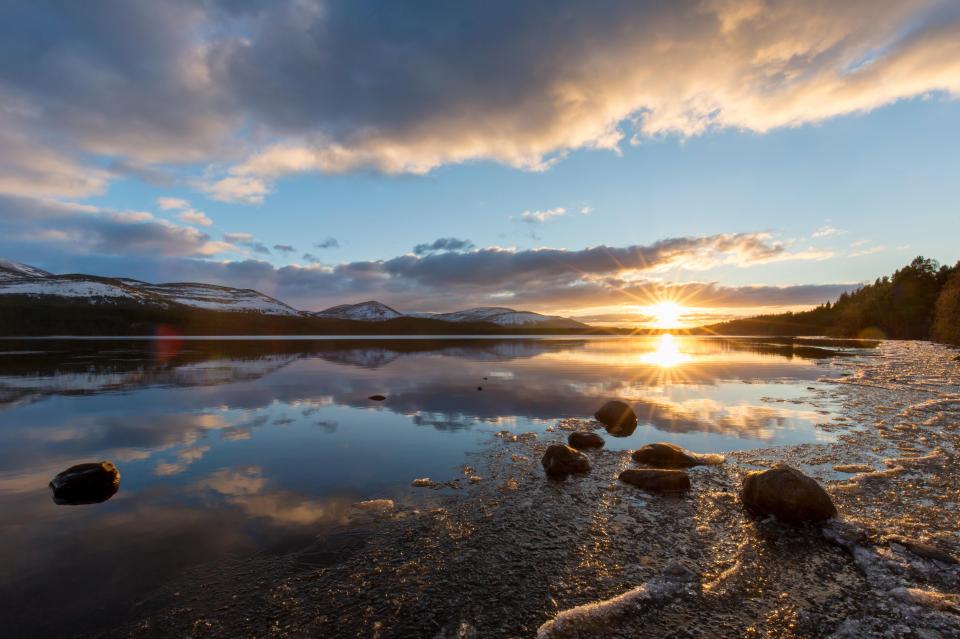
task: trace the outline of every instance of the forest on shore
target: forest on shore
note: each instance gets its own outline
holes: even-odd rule
[[[951,267],[940,265],[937,261],[919,256],[908,265],[852,292],[843,294],[836,300],[806,311],[758,316],[715,324],[708,327],[711,332],[729,335],[824,335],[843,337],[932,340],[960,346],[960,262]]]

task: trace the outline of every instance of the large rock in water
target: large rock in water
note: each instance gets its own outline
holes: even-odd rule
[[[588,457],[571,447],[560,444],[555,444],[548,447],[542,459],[542,464],[547,474],[553,476],[564,476],[568,474],[586,472],[590,470],[590,463]]]
[[[744,478],[741,494],[741,499],[745,507],[752,512],[762,515],[774,515],[781,520],[794,523],[820,521],[833,517],[838,513],[829,495],[814,479],[791,467],[784,465],[779,465],[769,470],[751,472]]]
[[[77,505],[99,503],[108,500],[118,491],[120,482],[120,473],[113,463],[106,461],[92,463],[84,463],[73,466],[55,476],[49,485],[53,492],[54,503],[61,505]]]
[[[638,422],[636,414],[630,406],[624,402],[617,400],[612,400],[605,403],[595,414],[595,418],[606,426],[608,433],[614,436],[623,437],[631,435],[636,429]]]
[[[665,442],[659,442],[646,445],[632,453],[633,460],[641,464],[662,468],[686,468],[701,465],[722,463],[724,458],[718,455],[701,455],[689,452],[671,443]]]
[[[647,469],[629,469],[622,472],[619,476],[619,480],[646,490],[660,492],[676,492],[689,490],[691,485],[688,474],[679,470]]]
[[[570,434],[568,438],[568,442],[571,447],[578,449],[601,448],[605,443],[602,437],[593,432],[585,431],[577,431]]]

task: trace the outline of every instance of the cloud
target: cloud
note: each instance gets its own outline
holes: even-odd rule
[[[410,253],[388,259],[325,264],[308,252],[302,258],[308,264],[277,267],[263,260],[216,261],[200,259],[163,259],[150,257],[115,259],[73,259],[71,269],[98,274],[127,276],[148,281],[198,281],[255,289],[300,308],[314,310],[340,303],[376,298],[401,310],[446,311],[481,305],[510,305],[547,312],[564,309],[646,304],[658,299],[677,299],[690,306],[756,307],[773,304],[781,306],[824,302],[855,285],[799,286],[723,286],[713,282],[670,282],[665,274],[696,276],[715,266],[748,268],[780,261],[805,261],[823,258],[820,252],[807,250],[793,251],[764,232],[664,239],[650,244],[616,247],[602,246],[573,250],[548,248],[524,249],[493,247]],[[231,245],[250,246],[257,243],[249,233],[228,233],[223,236]],[[0,242],[0,253],[29,262],[38,254],[22,255]],[[52,263],[42,261],[35,265],[52,269]],[[441,238],[441,246],[450,246],[450,238]]]
[[[557,207],[556,208],[539,211],[524,211],[519,217],[520,221],[530,224],[541,224],[552,219],[563,216],[567,212],[565,208]]]
[[[193,209],[189,209],[179,214],[178,218],[182,221],[190,224],[194,224],[206,227],[212,226],[213,221],[202,212]]]
[[[272,180],[287,174],[314,171],[336,173],[371,168],[389,173],[425,173],[440,165],[486,159],[529,170],[544,170],[574,148],[617,149],[624,139],[665,135],[693,136],[724,127],[764,132],[872,109],[898,100],[939,91],[956,94],[960,88],[960,58],[947,54],[960,32],[960,13],[948,0],[854,0],[845,3],[799,0],[742,1],[728,0],[682,0],[669,3],[610,2],[600,10],[588,3],[564,2],[529,5],[520,10],[508,3],[446,4],[412,15],[408,8],[379,6],[376,21],[362,18],[368,9],[359,3],[275,5],[251,17],[248,39],[220,49],[219,81],[262,123],[275,132],[275,139],[233,166],[212,187],[228,192],[238,182],[262,199]],[[451,37],[427,37],[425,33],[447,33]]]
[[[78,197],[101,193],[118,174],[162,182],[175,165],[203,165],[207,170],[192,183],[217,200],[260,203],[282,176],[315,171],[334,173],[361,170],[421,174],[443,165],[484,159],[527,170],[545,170],[576,148],[616,150],[626,141],[666,135],[691,136],[726,128],[763,132],[871,110],[907,98],[960,92],[960,57],[954,54],[960,27],[960,10],[954,0],[681,0],[665,3],[614,0],[601,7],[571,0],[543,3],[443,3],[415,8],[387,3],[305,0],[270,2],[115,2],[93,0],[81,3],[6,3],[0,12],[0,191],[21,196]]]
[[[289,253],[295,252],[296,250],[292,245],[286,244],[273,244],[273,249],[280,252]]]
[[[151,213],[138,211],[119,211],[63,202],[0,195],[0,233],[6,242],[54,247],[59,251],[84,254],[184,256],[211,256],[233,248],[228,244],[212,241],[208,235],[190,227],[185,227],[154,218]]]
[[[203,213],[192,208],[190,202],[182,198],[166,197],[159,197],[156,201],[161,210],[168,211],[180,211],[178,218],[182,221],[191,224],[207,227],[212,226],[213,221]]]
[[[472,249],[475,245],[468,240],[462,240],[457,238],[449,237],[447,238],[440,238],[431,243],[425,243],[416,245],[413,249],[414,255],[421,255],[444,251],[460,251]]]
[[[322,249],[339,248],[339,243],[337,239],[332,237],[329,237],[324,240],[313,245],[315,248]]]
[[[252,234],[244,232],[228,232],[223,235],[224,240],[232,244],[244,247],[255,253],[267,255],[271,253],[269,248],[263,243],[254,239]]]
[[[190,208],[190,202],[184,199],[169,197],[158,197],[156,202],[160,209],[165,211],[174,210],[181,210]]]
[[[834,236],[839,235],[847,234],[847,230],[839,229],[829,225],[824,225],[826,226],[821,227],[814,232],[811,237],[816,238],[821,238]]]
[[[849,257],[859,257],[871,255],[879,253],[888,250],[888,247],[884,245],[874,245],[876,246],[867,247],[858,249],[849,253]]]

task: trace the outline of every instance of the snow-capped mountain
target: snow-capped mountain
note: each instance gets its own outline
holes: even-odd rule
[[[368,329],[373,331],[390,330],[454,333],[485,330],[481,327],[444,327],[438,323],[479,325],[492,324],[507,328],[542,329],[586,329],[588,325],[566,318],[501,307],[482,307],[447,313],[403,313],[377,301],[338,305],[319,312],[300,311],[278,300],[254,290],[199,283],[167,283],[155,284],[129,278],[115,278],[79,274],[57,275],[20,263],[0,259],[0,300],[7,300],[15,305],[31,304],[23,298],[32,298],[45,303],[68,304],[86,303],[96,307],[108,305],[123,306],[145,312],[187,317],[184,307],[199,310],[292,318],[297,327],[307,330],[325,330],[330,324],[314,320],[342,320],[370,323],[378,323],[403,319],[408,321]],[[56,321],[69,325],[70,317],[66,314]],[[418,322],[413,320],[432,320],[432,322]],[[143,319],[147,323],[157,320]]]
[[[272,315],[299,316],[303,313],[273,298],[251,289],[239,289],[217,285],[194,283],[172,283],[155,285],[143,283],[140,288],[156,294],[172,302],[196,308],[220,311],[253,312]]]
[[[418,314],[418,316],[453,322],[488,322],[507,327],[525,327],[534,326],[544,328],[585,328],[586,325],[571,319],[559,316],[550,316],[528,311],[518,311],[504,307],[478,307],[461,311],[437,314]]]
[[[0,295],[23,296],[45,299],[62,298],[81,298],[92,303],[103,304],[131,303],[169,308],[177,305],[219,311],[248,312],[271,315],[302,316],[301,312],[273,298],[250,289],[241,289],[205,284],[186,283],[152,284],[128,278],[112,278],[84,275],[53,275],[45,271],[7,260],[0,260]]]
[[[16,262],[0,258],[0,282],[11,279],[15,279],[25,277],[46,277],[52,275],[51,273]]]
[[[314,314],[315,317],[335,319],[341,319],[361,321],[384,321],[403,317],[403,314],[388,306],[376,301],[366,301],[355,304],[344,304],[328,308]]]
[[[372,322],[383,321],[405,317],[439,320],[454,323],[491,323],[506,327],[567,328],[586,328],[587,325],[568,318],[557,316],[549,316],[527,311],[519,311],[503,307],[482,307],[447,313],[426,313],[420,312],[402,313],[377,301],[368,301],[355,304],[346,304],[332,307],[314,314],[317,317],[354,320]]]

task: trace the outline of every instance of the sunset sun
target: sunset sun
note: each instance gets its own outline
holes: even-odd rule
[[[653,325],[657,328],[667,329],[672,328],[676,328],[680,326],[680,318],[684,313],[684,307],[674,302],[665,300],[650,306],[647,310],[653,317]]]

